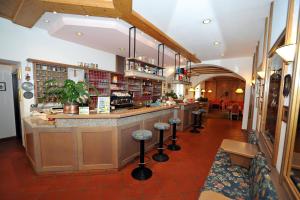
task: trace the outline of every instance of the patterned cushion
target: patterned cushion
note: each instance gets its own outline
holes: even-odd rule
[[[132,137],[137,140],[147,140],[152,138],[152,132],[148,130],[141,129],[141,130],[134,131],[132,134]]]
[[[255,132],[249,132],[248,135],[248,143],[257,145],[258,144],[258,140],[257,136]]]
[[[206,110],[202,108],[197,111],[201,113],[206,113]]]
[[[201,113],[198,111],[192,111],[192,114],[199,115]]]
[[[213,165],[214,168],[214,165],[219,165],[230,166],[231,164],[230,156],[228,152],[226,152],[221,148],[220,148],[217,153],[215,157],[215,158]]]
[[[156,129],[161,130],[166,130],[170,128],[170,125],[168,123],[164,123],[158,122],[159,123],[155,123],[154,126]]]
[[[169,118],[169,123],[172,124],[177,124],[181,123],[181,120],[178,118],[171,118],[170,120]]]
[[[259,189],[258,198],[258,199],[269,200],[277,200],[278,198],[275,188],[271,180],[271,178],[269,174],[264,174],[266,175],[263,175],[261,180],[259,181],[258,185],[260,185]]]
[[[204,185],[204,187],[202,191],[211,190],[215,192],[222,193],[223,195],[232,199],[247,199],[249,195],[249,184],[248,173],[247,169],[237,166],[230,166],[214,165],[211,169]]]
[[[270,169],[267,164],[267,160],[262,152],[260,152],[252,159],[249,170],[245,168],[238,166],[231,166],[229,154],[220,148],[216,155],[215,160],[204,185],[201,191],[211,190],[215,192],[221,193],[226,196],[232,199],[248,199],[246,200],[259,199],[274,200],[278,199],[276,192],[269,175]]]

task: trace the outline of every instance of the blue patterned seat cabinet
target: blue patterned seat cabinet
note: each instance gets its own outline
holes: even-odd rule
[[[254,145],[258,144],[258,139],[256,133],[251,131],[251,132],[248,133],[248,143],[252,144],[256,144]]]
[[[154,127],[159,130],[166,130],[170,128],[170,125],[167,123],[158,122],[154,124]]]
[[[240,166],[230,164],[230,158],[228,154],[224,150],[220,149],[218,151],[211,169],[203,187],[201,191],[211,190],[215,192],[221,193],[225,196],[231,199],[248,200],[257,199],[270,200],[274,200],[278,199],[276,192],[269,175],[270,169],[268,168],[266,159],[261,151],[252,159],[249,170]]]
[[[137,140],[148,140],[152,138],[152,132],[148,130],[141,129],[141,130],[134,131],[132,134],[132,137]]]
[[[176,124],[180,124],[181,122],[182,121],[178,118],[171,118],[170,117],[169,122],[171,125]]]

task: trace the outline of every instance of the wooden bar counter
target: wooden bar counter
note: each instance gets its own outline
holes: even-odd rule
[[[175,106],[162,106],[160,107],[155,107],[116,111],[109,114],[71,115],[60,114],[54,115],[49,115],[46,117],[56,119],[52,124],[37,117],[29,117],[24,119],[26,150],[27,155],[37,173],[48,172],[57,172],[80,171],[96,170],[119,169],[139,155],[139,142],[134,140],[131,135],[133,131],[140,129],[147,129],[152,131],[153,137],[150,141],[146,142],[146,150],[151,149],[158,141],[158,131],[153,128],[155,122],[167,122],[174,114],[173,110]],[[165,131],[165,140],[171,135],[171,130]]]

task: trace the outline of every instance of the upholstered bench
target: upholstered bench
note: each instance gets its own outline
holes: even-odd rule
[[[216,155],[215,159],[205,183],[200,192],[208,191],[212,191],[224,195],[224,199],[228,198],[233,199],[245,199],[250,200],[255,199],[274,200],[278,199],[277,195],[269,175],[270,169],[268,168],[266,159],[261,152],[257,153],[250,163],[250,167],[249,169],[236,165],[231,165],[231,162],[229,154],[220,148]]]

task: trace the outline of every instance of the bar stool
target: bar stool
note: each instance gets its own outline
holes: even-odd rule
[[[194,120],[192,127],[194,128],[189,132],[194,133],[200,133],[197,128],[199,127],[199,123],[197,119],[199,118],[197,117],[201,114],[200,113],[199,111],[192,111],[192,114],[194,117],[193,116]]]
[[[176,144],[177,139],[176,134],[176,128],[177,124],[181,123],[181,120],[178,118],[173,118],[169,119],[169,122],[172,126],[172,144],[170,144],[168,145],[168,149],[174,151],[178,151],[182,148],[180,146]]]
[[[200,113],[199,116],[199,121],[198,119],[199,123],[199,128],[202,129],[205,127],[202,125],[202,122],[203,114],[206,113],[206,110],[202,108],[201,108],[197,111]]]
[[[145,140],[148,140],[152,138],[152,132],[148,130],[137,130],[132,133],[132,137],[136,140],[140,141],[140,160],[139,167],[135,168],[132,172],[131,174],[134,179],[141,180],[145,180],[149,179],[152,175],[152,170],[146,167],[145,168],[144,155],[144,144]]]
[[[156,149],[158,149],[158,153],[157,153],[152,156],[153,160],[157,161],[158,162],[164,162],[168,160],[169,160],[169,159],[168,155],[163,153],[163,144],[164,134],[164,130],[166,130],[170,128],[170,125],[166,123],[163,123],[159,122],[154,124],[154,127],[160,131],[159,138],[159,147]]]

